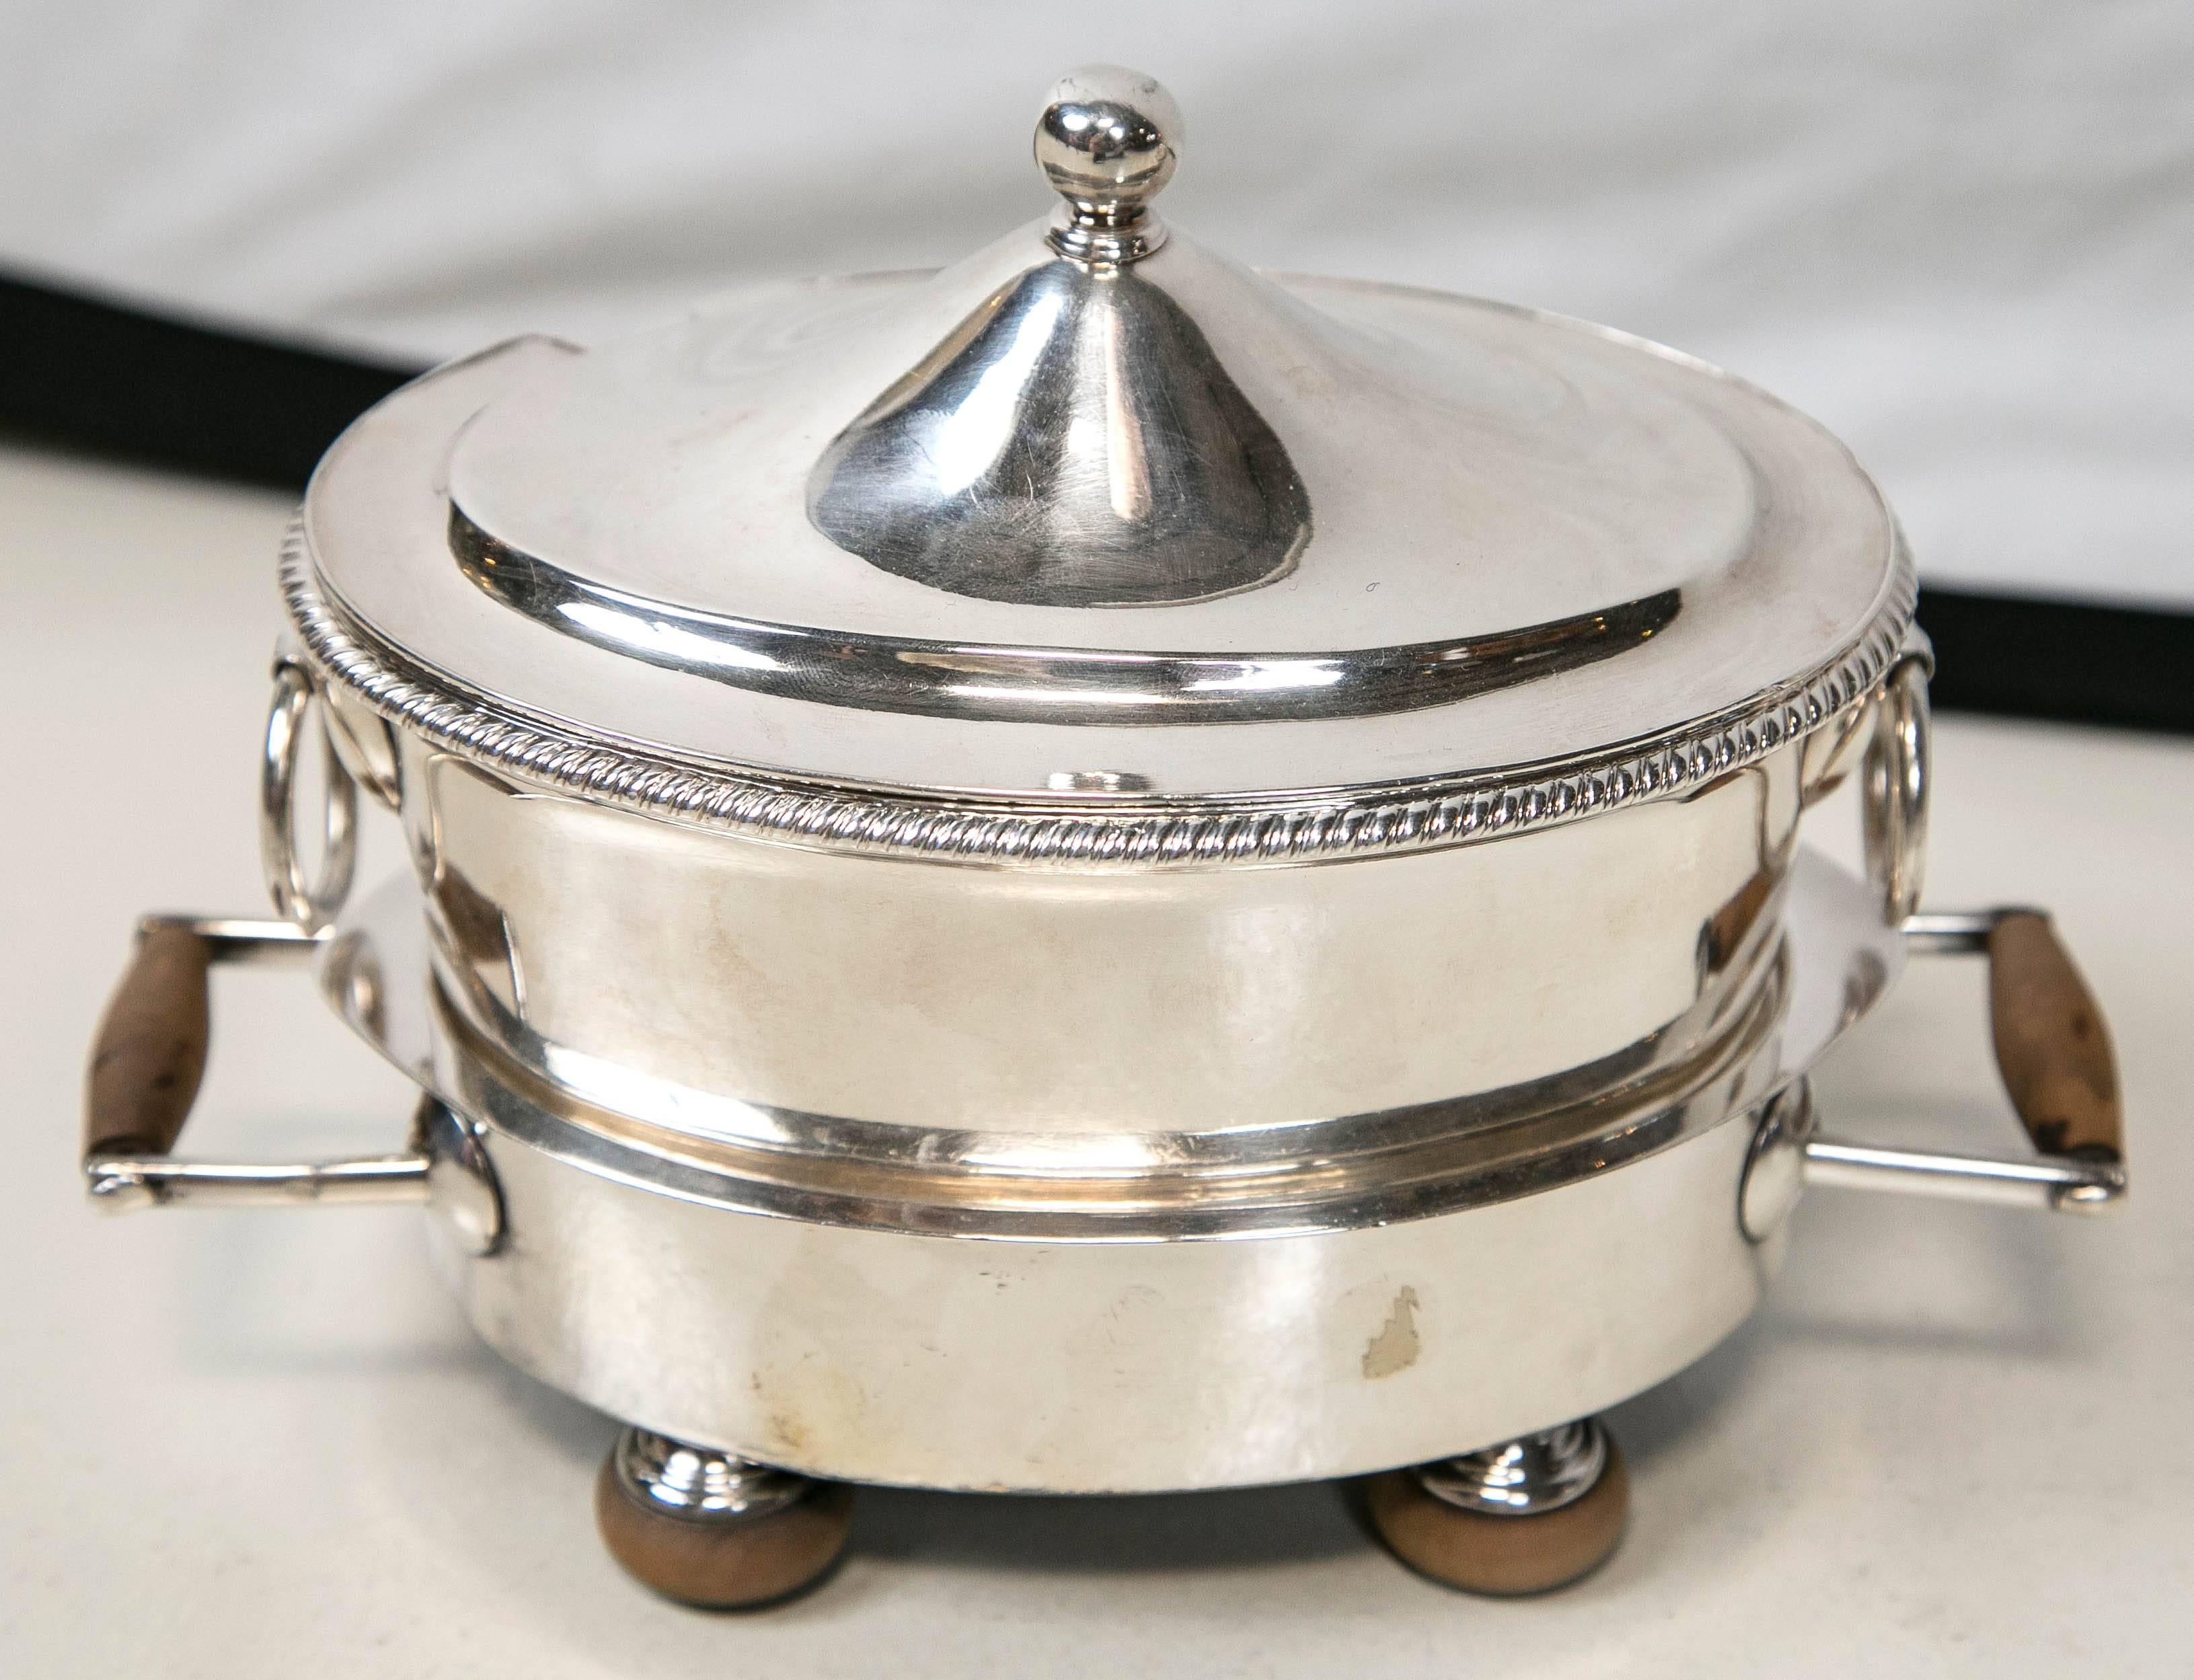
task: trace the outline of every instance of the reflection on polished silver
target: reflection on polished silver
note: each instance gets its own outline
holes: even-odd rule
[[[221,1163],[175,1160],[158,1156],[95,1155],[83,1163],[87,1192],[101,1212],[119,1213],[165,1206],[280,1207],[319,1203],[353,1205],[426,1202],[429,1163],[422,1154],[404,1154],[314,1163]]]
[[[1738,1211],[1739,1224],[1749,1241],[1762,1242],[1781,1228],[1797,1202],[1806,1177],[1806,1148],[1815,1126],[1810,1082],[1802,1077],[1767,1104],[1755,1131],[1739,1193]]]
[[[822,1125],[847,1147],[846,1123],[933,1137],[941,1164],[962,1158],[940,1140],[980,1129],[992,1164],[1040,1161],[1048,1177],[1153,1164],[1107,1141],[1195,1140],[1154,1161],[1215,1167],[1252,1140],[1317,1151],[1336,1140],[1325,1121],[1379,1115],[1440,1122],[1517,1118],[1507,1094],[1603,1098],[1611,1121],[1636,1076],[1690,1064],[1751,1012],[1776,959],[1797,794],[1789,754],[1694,797],[1498,846],[1454,847],[1346,869],[1108,870],[1091,880],[1039,870],[874,869],[866,859],[821,850],[719,846],[707,835],[566,802],[530,799],[445,759],[414,774],[434,850],[421,849],[451,1003],[491,1045],[567,1097],[694,1136],[777,1147]],[[1866,929],[1865,972],[1789,975],[1829,1033],[1880,989],[1871,931],[1898,949],[1864,893],[1835,916]],[[620,916],[642,879],[663,903],[738,908],[737,915]]]
[[[732,1053],[729,1088],[643,1073],[614,1055],[546,1041],[506,999],[504,972],[428,935],[414,887],[403,881],[366,899],[339,932],[321,977],[334,1005],[408,1072],[437,1065],[434,1039],[453,1045],[449,1100],[528,1137],[560,1135],[546,1114],[618,1142],[619,1172],[648,1174],[647,1153],[664,1150],[732,1175],[739,1206],[852,1224],[894,1224],[920,1208],[926,1229],[1073,1240],[1293,1229],[1438,1211],[1543,1190],[1636,1161],[1723,1121],[1785,1081],[1790,1054],[1812,1055],[1875,997],[1888,970],[1874,948],[1864,889],[1808,857],[1794,886],[1787,931],[1763,918],[1692,1007],[1616,1052],[1570,1066],[1565,1038],[1542,1052],[1560,1071],[1432,1102],[1335,1116],[1302,1109],[1302,1081],[1280,1085],[1259,1124],[1169,1125],[1135,1099],[1124,1072],[1090,1097],[1092,1124],[1046,1127],[1043,1111],[984,1104],[966,1079],[973,1053],[933,1069],[872,1039],[859,1059],[826,1026],[818,1046],[850,1096],[835,1112],[801,1109],[755,1097],[752,1083],[785,1062]],[[912,1067],[943,1092],[934,1112],[869,1106],[842,1076],[871,1059],[887,1079]],[[1040,1091],[1058,1032],[1090,1035],[1088,1018],[1052,1029],[1031,1021],[1012,1050],[1015,1074],[1034,1066]],[[1171,1009],[1180,1036],[1207,1046],[1225,1028]],[[867,947],[887,969],[897,966],[892,937],[869,916]],[[1330,1064],[1353,1037],[1328,1014],[1320,1056]],[[1146,1035],[1144,1060],[1171,1070],[1176,1046]],[[369,1019],[357,1003],[359,975],[370,972],[377,1015]],[[709,973],[674,957],[668,961],[689,987]]]
[[[1205,600],[1272,582],[1290,572],[1312,534],[1312,500],[1282,439],[1226,367],[1197,318],[1169,289],[1127,270],[1163,243],[1161,229],[1144,207],[1174,169],[1171,100],[1148,78],[1100,67],[1063,81],[1037,127],[1037,158],[1068,202],[1049,240],[1062,259],[1030,268],[994,289],[834,439],[808,479],[807,518],[832,542],[888,572],[964,597],[1037,606],[1124,607]],[[1145,681],[1131,667],[1117,687],[1133,694]],[[1314,687],[1314,678],[1281,676],[1280,687]],[[962,691],[985,691],[979,678],[952,685]],[[1103,691],[1101,671],[1086,686]]]
[[[646,1506],[686,1520],[709,1522],[750,1521],[781,1511],[799,1499],[813,1484],[807,1477],[709,1448],[688,1445],[644,1429],[628,1427],[621,1431],[612,1458],[617,1482]]]
[[[321,721],[325,786],[322,815],[323,859],[317,880],[307,880],[296,851],[293,791],[306,718],[316,698],[306,666],[285,658],[277,661],[262,753],[260,813],[261,857],[269,892],[279,912],[307,932],[316,932],[330,923],[349,892],[356,863],[357,785]]]
[[[1753,1133],[1742,1117],[1880,997],[1899,954],[1869,885],[1806,852],[1795,864],[1784,919],[1791,989],[1782,1030],[1672,1142],[1634,1156],[1603,1152],[1558,1194],[1502,1194],[1497,1174],[1479,1186],[1495,1199],[1449,1212],[1415,1193],[1387,1200],[1376,1223],[1267,1222],[1198,1209],[1192,1175],[1163,1219],[1134,1212],[1142,1186],[1116,1156],[1111,1174],[1074,1181],[1095,1164],[1071,1135],[1054,1135],[1048,1183],[1033,1157],[965,1161],[987,1211],[909,1201],[910,1172],[875,1200],[832,1199],[798,1187],[813,1161],[748,1153],[744,1177],[699,1137],[617,1129],[614,1115],[561,1117],[500,1079],[436,997],[415,886],[399,880],[359,899],[328,948],[320,984],[353,1025],[406,1075],[472,1116],[526,1240],[455,1273],[468,1310],[485,1339],[524,1367],[613,1414],[814,1475],[916,1485],[1128,1491],[1345,1475],[1444,1456],[1464,1441],[1508,1440],[1617,1401],[1689,1362],[1752,1308],[1782,1255],[1782,1240],[1748,1243],[1730,1213]],[[1560,1280],[1582,1274],[1631,1333],[1581,1380]],[[1220,1164],[1289,1178],[1284,1127],[1180,1140]],[[696,1346],[750,1348],[759,1386],[726,1381]],[[1512,1282],[1496,1299],[1452,1281],[1496,1273]],[[856,1179],[871,1137],[854,1132],[845,1178]],[[1001,1195],[1034,1191],[1041,1205],[1000,1207]],[[939,1167],[970,1141],[939,1139]]]
[[[1165,231],[1147,207],[1173,175],[1185,128],[1174,100],[1155,79],[1122,66],[1100,65],[1081,67],[1063,77],[1052,88],[1036,129],[1033,149],[1037,163],[1066,204],[1048,238],[1060,254],[1094,267],[1117,267],[1148,255],[1163,244]]]
[[[1131,1226],[1107,1236],[1092,1219],[1080,1241],[953,1226],[918,1207],[852,1224],[827,1205],[757,1205],[768,1192],[676,1150],[636,1147],[511,1101],[451,1056],[440,1065],[472,1098],[520,1241],[452,1273],[466,1311],[482,1338],[523,1368],[613,1415],[641,1416],[681,1439],[718,1442],[743,1456],[836,1479],[944,1488],[1103,1493],[1231,1486],[1355,1474],[1439,1457],[1462,1441],[1507,1440],[1634,1394],[1699,1357],[1757,1305],[1780,1250],[1747,1243],[1727,1212],[1749,1132],[1722,1125],[1549,1194],[1520,1195],[1458,1212],[1330,1229],[1247,1229],[1180,1241]],[[1571,1279],[1591,1277],[1595,1310],[1627,1328],[1581,1368]],[[1467,1281],[1496,1275],[1508,1282],[1490,1293]]]
[[[2009,915],[2041,914],[2034,906],[1996,906],[1975,911],[1916,913],[1905,918],[1901,927],[1907,948],[1915,955],[1979,955],[1986,953],[1990,934]]]
[[[2098,1213],[2118,1204],[2128,1186],[2128,1174],[2121,1163],[2070,1160],[2013,1161],[1878,1147],[1818,1138],[1806,1147],[1806,1177],[1809,1183],[1826,1187],[1875,1191],[2075,1213]]]
[[[1206,600],[1276,582],[1291,571],[1312,536],[1312,502],[1282,440],[1224,366],[1198,324],[1165,289],[1129,273],[1060,260],[1029,271],[988,297],[830,442],[808,480],[807,517],[832,542],[887,572],[963,597],[1039,607],[1140,607]]]
[[[1593,1489],[1606,1465],[1608,1449],[1605,1431],[1596,1419],[1584,1419],[1481,1450],[1413,1467],[1412,1474],[1422,1486],[1439,1500],[1462,1510],[1491,1515],[1524,1517],[1543,1514],[1574,1503]]]
[[[430,1094],[422,1098],[414,1127],[416,1150],[428,1160],[428,1203],[459,1254],[482,1259],[495,1253],[502,1241],[505,1224],[500,1190],[476,1125]]]
[[[452,507],[449,542],[462,571],[490,598],[561,633],[663,668],[765,694],[814,698],[863,709],[975,720],[1016,720],[1134,727],[1248,720],[1347,718],[1444,705],[1587,665],[1644,642],[1674,620],[1681,601],[1678,590],[1496,635],[1381,648],[1241,654],[1015,647],[928,642],[768,623],[694,611],[601,588],[497,541]],[[966,565],[973,548],[964,543],[950,564]]]
[[[1054,1239],[1194,1236],[1427,1213],[1541,1190],[1636,1161],[1715,1125],[1789,1083],[1876,1001],[1895,973],[1896,936],[1875,922],[1866,887],[1810,852],[1794,869],[1781,951],[1766,950],[1755,984],[1709,1013],[1559,1077],[1411,1109],[1203,1132],[1033,1132],[1021,1114],[996,1115],[997,1130],[974,1129],[985,1117],[955,1109],[955,1129],[798,1112],[670,1086],[539,1041],[431,949],[412,884],[399,880],[363,900],[333,939],[319,980],[336,1010],[411,1079],[550,1151],[652,1182],[657,1149],[718,1171],[710,1180],[673,1171],[662,1187],[752,1211],[887,1228],[918,1210],[925,1230]]]
[[[139,937],[162,927],[181,927],[210,944],[210,959],[215,965],[260,967],[307,966],[325,946],[332,931],[326,926],[308,930],[289,920],[166,914],[152,914],[141,918],[138,927]]]
[[[401,748],[394,728],[388,720],[364,704],[347,688],[338,685],[316,690],[328,740],[352,778],[389,812],[400,814],[402,801],[399,761]]]
[[[1163,244],[1163,232],[1145,205],[1172,175],[1178,119],[1169,98],[1148,77],[1102,66],[1063,79],[1037,126],[1036,157],[1067,203],[1048,239],[1063,259],[1034,267],[997,286],[834,439],[808,479],[807,517],[833,543],[889,572],[968,598],[1039,606],[1128,607],[1206,600],[1274,582],[1291,571],[1312,535],[1312,502],[1286,447],[1175,292],[1127,270]],[[1219,682],[1261,697],[1265,688],[1238,662]],[[1112,685],[1131,699],[1154,678],[1131,667]],[[1316,689],[1314,674],[1289,674],[1281,662],[1277,687]],[[951,685],[962,693],[989,691],[979,677]],[[1101,668],[1080,687],[1106,692]],[[1197,721],[1175,712],[1142,721]]]
[[[1918,645],[1898,662],[1886,676],[1865,761],[1863,806],[1864,844],[1869,876],[1881,886],[1888,920],[1901,922],[1915,912],[1923,886],[1927,807],[1930,792],[1928,679],[1933,657],[1915,628],[1911,638]]]
[[[568,1159],[702,1195],[728,1207],[852,1228],[894,1230],[912,1223],[935,1235],[1059,1242],[1224,1239],[1263,1233],[1343,1230],[1385,1219],[1422,1218],[1542,1194],[1627,1167],[1720,1125],[1765,1075],[1759,1033],[1772,1017],[1766,998],[1714,1059],[1534,1114],[1505,1092],[1491,1102],[1426,1104],[1419,1110],[1354,1115],[1321,1124],[1193,1135],[1088,1137],[1001,1132],[941,1133],[738,1105],[755,1129],[777,1128],[795,1147],[761,1147],[698,1131],[689,1111],[677,1130],[640,1121],[526,1078],[485,1041],[453,1029],[455,1096],[496,1127]],[[707,1169],[704,1176],[655,1166],[660,1154]]]
[[[1134,772],[1106,771],[1083,770],[1054,771],[1047,779],[1047,790],[1060,793],[1093,794],[1116,794],[1148,791],[1148,782]]]
[[[1902,637],[1913,593],[1908,575],[1887,613],[1847,654],[1736,714],[1547,771],[1539,765],[1429,783],[1375,785],[1310,796],[1108,802],[1106,808],[836,788],[799,777],[718,771],[569,732],[547,719],[520,718],[460,691],[438,686],[334,611],[315,585],[301,528],[292,527],[279,573],[286,604],[316,668],[424,740],[520,784],[629,811],[771,840],[911,857],[1107,869],[1339,858],[1443,847],[1519,834],[1688,793],[1760,760],[1863,702]]]

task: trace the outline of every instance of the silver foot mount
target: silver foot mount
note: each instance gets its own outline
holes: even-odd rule
[[[710,1523],[749,1522],[774,1514],[797,1502],[815,1485],[809,1477],[704,1448],[687,1445],[650,1431],[629,1426],[622,1431],[612,1454],[613,1472],[620,1487],[649,1510],[688,1521]]]
[[[1410,1472],[1428,1494],[1458,1509],[1489,1515],[1520,1517],[1540,1515],[1572,1505],[1596,1487],[1607,1465],[1609,1449],[1607,1433],[1596,1419],[1586,1419],[1468,1454],[1414,1466]]]

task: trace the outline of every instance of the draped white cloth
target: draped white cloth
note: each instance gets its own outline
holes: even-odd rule
[[[1169,82],[1192,127],[1167,213],[1209,243],[1266,267],[1339,271],[1523,301],[1623,326],[1724,363],[1812,410],[1843,435],[1882,480],[1934,582],[2194,605],[2194,12],[2188,0],[1539,0],[1534,4],[1120,0],[1098,9],[991,0],[878,4],[530,0],[0,0],[0,267],[338,344],[434,356],[527,328],[593,339],[667,313],[698,292],[765,275],[940,262],[1048,205],[1025,146],[1041,91],[1058,71],[1094,58],[1134,63]]]

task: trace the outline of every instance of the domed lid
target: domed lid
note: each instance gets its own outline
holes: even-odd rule
[[[1250,272],[1164,225],[1152,206],[1182,146],[1173,101],[1148,77],[1100,67],[1060,82],[1037,125],[1036,155],[1060,207],[945,271],[779,284],[710,299],[673,324],[598,351],[525,340],[432,375],[368,414],[331,450],[310,491],[290,597],[309,651],[390,713],[469,707],[506,770],[593,753],[586,789],[694,814],[791,797],[812,829],[883,840],[878,812],[905,795],[982,824],[1179,818],[1188,806],[1341,810],[1347,790],[1383,787],[1389,803],[1635,772],[1758,751],[1852,702],[1877,676],[1910,620],[1911,573],[1879,493],[1835,439],[1770,397],[1698,363],[1606,330],[1444,294]]]

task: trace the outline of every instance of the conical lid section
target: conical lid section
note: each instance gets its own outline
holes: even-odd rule
[[[1060,261],[1034,269],[982,303],[956,331],[833,441],[809,481],[809,519],[838,546],[892,573],[965,596],[1031,605],[1122,607],[1202,599],[1266,583],[1288,571],[1312,534],[1309,497],[1279,437],[1223,367],[1194,321],[1167,292],[1124,271]]]

